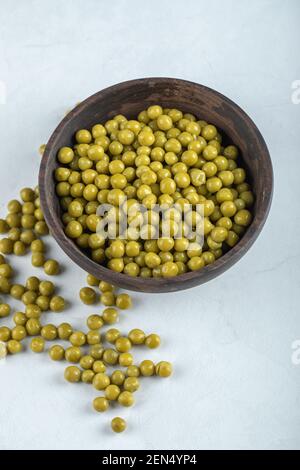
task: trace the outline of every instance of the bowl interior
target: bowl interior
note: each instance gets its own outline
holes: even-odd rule
[[[80,104],[65,117],[51,136],[42,159],[39,182],[40,186],[42,207],[51,232],[65,252],[84,269],[98,277],[128,289],[150,292],[163,292],[184,289],[208,281],[232,266],[250,247],[258,235],[267,217],[272,196],[273,181],[272,166],[267,147],[258,129],[245,112],[229,99],[217,92],[201,85],[181,80],[162,78],[151,78],[125,82],[108,88],[92,96]],[[252,223],[237,245],[212,264],[198,271],[186,273],[171,279],[152,279],[132,278],[124,274],[118,274],[94,262],[69,239],[64,234],[59,202],[55,192],[53,173],[58,164],[56,158],[58,150],[61,146],[71,146],[74,142],[74,133],[81,128],[90,128],[96,123],[101,123],[117,114],[123,114],[129,118],[135,118],[139,112],[153,104],[160,104],[164,107],[175,108],[195,114],[198,119],[204,119],[216,125],[228,141],[238,146],[243,163],[247,170],[255,195]]]

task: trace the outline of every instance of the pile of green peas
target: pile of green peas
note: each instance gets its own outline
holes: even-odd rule
[[[60,312],[65,309],[65,299],[55,294],[55,285],[50,281],[31,276],[22,284],[12,284],[14,271],[7,259],[0,253],[0,292],[21,301],[24,306],[24,312],[18,311],[13,314],[14,327],[0,326],[0,360],[7,354],[17,354],[24,349],[24,342],[29,336],[31,352],[40,353],[45,351],[47,342],[58,340],[66,341],[70,344],[66,347],[56,343],[48,349],[48,355],[54,361],[66,361],[72,364],[65,368],[64,378],[71,383],[81,382],[91,384],[95,389],[103,392],[103,396],[97,396],[93,401],[93,409],[98,412],[105,412],[113,401],[122,406],[129,407],[135,403],[134,394],[140,387],[139,377],[147,377],[151,376],[168,377],[172,374],[172,366],[170,362],[162,361],[156,364],[152,361],[147,359],[135,365],[131,350],[133,346],[143,345],[150,349],[157,348],[160,344],[160,336],[154,333],[146,335],[144,331],[137,328],[124,335],[116,328],[110,327],[119,321],[119,310],[129,309],[132,305],[132,300],[129,294],[116,292],[115,287],[105,281],[101,281],[90,274],[86,277],[88,286],[81,289],[79,295],[82,302],[88,305],[96,303],[98,297],[94,287],[99,288],[100,300],[105,307],[102,314],[90,314],[86,321],[88,332],[75,330],[70,323],[64,322],[57,326],[51,323],[42,324],[41,319],[42,313],[47,311]],[[111,420],[111,429],[117,433],[123,432],[128,426],[123,418],[117,417]],[[31,249],[33,253],[43,253],[45,249],[44,241],[34,237],[31,241]],[[0,303],[0,318],[9,317],[12,313],[9,304]],[[46,271],[49,275],[58,273],[57,268],[52,273]],[[108,373],[111,367],[118,367],[112,372]],[[101,331],[105,326],[109,327],[105,332]]]
[[[71,325],[65,324],[64,328],[60,326],[59,338],[68,340],[71,344],[65,351],[61,346],[55,345],[49,350],[50,357],[54,360],[60,360],[64,359],[76,365],[70,365],[65,370],[65,379],[72,383],[82,382],[92,384],[95,389],[103,392],[103,396],[97,396],[93,401],[93,409],[98,412],[103,412],[109,409],[110,403],[117,402],[120,406],[130,407],[135,403],[134,394],[140,387],[139,377],[159,376],[164,378],[172,375],[172,364],[167,361],[161,361],[156,364],[152,361],[147,359],[138,364],[134,364],[134,358],[131,352],[133,347],[143,345],[150,349],[158,348],[161,341],[159,335],[153,333],[146,335],[144,331],[138,328],[133,329],[126,335],[122,335],[120,330],[110,326],[118,322],[119,318],[118,310],[113,305],[121,309],[131,308],[132,302],[130,296],[124,293],[115,295],[115,287],[104,281],[100,281],[93,276],[89,274],[86,279],[89,286],[98,286],[102,295],[106,293],[113,295],[113,301],[103,310],[102,315],[96,314],[89,315],[86,322],[89,332],[73,331]],[[124,419],[117,417],[111,421],[111,427],[114,432],[123,432],[126,428],[126,423]],[[80,292],[80,297],[85,304],[94,303],[92,293],[83,288]],[[118,367],[112,373],[108,373],[109,367]],[[102,335],[101,331],[106,325],[110,327]],[[105,347],[105,343],[109,343],[109,347]],[[88,350],[84,351],[85,346]]]
[[[6,234],[6,236],[0,240],[0,253],[8,255],[24,256],[30,249],[31,253],[31,262],[33,267],[43,267],[45,274],[50,275],[58,275],[60,267],[59,264],[55,259],[47,259],[45,255],[45,243],[39,238],[49,234],[49,230],[44,218],[40,203],[39,190],[37,186],[35,189],[27,188],[23,188],[20,192],[20,201],[16,199],[10,201],[7,206],[8,213],[4,219],[0,219],[0,234]],[[0,271],[0,283],[3,276]]]
[[[15,326],[12,328],[5,326],[0,326],[0,341],[6,343],[6,352],[13,354],[21,352],[23,348],[22,341],[31,336],[39,335],[43,329],[47,329],[47,324],[44,328],[41,323],[41,319],[42,313],[47,311],[58,312],[62,312],[65,308],[65,302],[64,298],[55,294],[55,286],[51,281],[45,280],[41,280],[35,276],[31,276],[26,280],[25,285],[19,284],[9,284],[8,288],[3,292],[4,283],[1,283],[2,293],[9,294],[14,298],[21,301],[24,307],[23,311],[16,311],[13,315],[13,322]],[[10,316],[12,312],[8,303],[0,303],[0,318],[6,318]],[[11,266],[7,262],[0,264],[0,270],[3,276],[8,274],[12,275],[13,271],[7,268]],[[4,261],[3,255],[0,255],[0,261]],[[7,277],[3,277],[8,281]]]
[[[93,260],[117,272],[122,272],[130,276],[148,278],[172,277],[190,271],[198,270],[211,263],[236,244],[252,221],[250,209],[254,202],[254,196],[246,177],[246,171],[241,165],[237,147],[233,145],[222,146],[222,135],[215,126],[188,113],[183,113],[177,109],[168,109],[153,105],[140,113],[135,121],[119,114],[103,124],[96,123],[91,130],[81,129],[76,132],[74,147],[62,147],[57,154],[59,165],[55,172],[56,190],[63,212],[62,218],[67,236],[74,240],[79,247],[87,251]],[[124,208],[125,198],[127,202],[126,216],[129,223],[136,222],[140,228],[138,232],[131,224],[124,234],[117,225],[117,234],[107,240],[96,231],[101,218],[97,213],[98,206],[106,202],[112,205],[111,215],[117,216]],[[157,221],[157,216],[152,209],[156,203],[169,211],[168,227],[170,236],[154,237],[155,231],[153,221]],[[203,220],[204,242],[203,246],[195,239],[188,239],[187,234],[194,225],[198,216],[195,210],[197,204],[203,204]],[[188,205],[190,209],[189,218],[183,222],[180,209]],[[148,211],[141,213],[136,204],[142,204]]]
[[[132,305],[131,297],[127,293],[115,294],[113,286],[108,283],[104,281],[100,281],[93,276],[90,273],[87,277],[87,282],[89,286],[81,288],[79,294],[80,299],[84,304],[89,305],[95,304],[98,300],[98,296],[96,291],[95,291],[94,287],[98,287],[100,292],[99,301],[105,306],[110,307],[115,306],[120,309],[123,310],[130,308]]]
[[[22,302],[23,306],[22,311],[16,311],[13,315],[14,327],[0,326],[0,341],[5,342],[7,347],[2,348],[2,352],[13,354],[19,353],[23,348],[23,341],[26,337],[39,335],[43,328],[41,321],[42,313],[47,311],[60,312],[65,309],[65,301],[63,297],[55,294],[55,284],[48,280],[42,280],[35,276],[31,276],[22,284],[13,282],[15,273],[10,260],[10,255],[23,256],[30,250],[32,266],[37,267],[43,267],[45,274],[52,276],[58,274],[60,269],[59,263],[53,259],[45,259],[46,245],[40,237],[48,235],[49,231],[40,206],[39,190],[37,186],[36,189],[24,188],[20,191],[20,200],[14,199],[7,204],[8,213],[4,219],[0,219],[0,233],[7,235],[0,240],[0,294],[5,295]],[[0,319],[9,317],[12,312],[9,304],[0,300]]]

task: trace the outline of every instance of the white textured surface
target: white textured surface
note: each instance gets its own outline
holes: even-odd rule
[[[176,372],[172,380],[144,382],[135,408],[123,411],[119,409],[104,415],[93,413],[89,404],[94,394],[92,387],[67,385],[62,378],[63,365],[52,363],[44,357],[28,354],[9,358],[0,367],[0,449],[80,448],[85,449],[144,448],[148,449],[275,448],[300,448],[300,366],[291,364],[292,342],[300,337],[299,300],[300,260],[299,182],[300,106],[291,102],[291,83],[300,77],[298,54],[300,5],[298,1],[232,1],[175,0],[129,1],[63,0],[32,1],[1,0],[0,65],[0,80],[7,85],[6,105],[0,105],[1,216],[5,214],[5,205],[21,186],[36,183],[39,160],[37,149],[55,127],[65,110],[81,99],[107,86],[124,80],[146,76],[168,76],[189,79],[215,88],[239,103],[254,120],[264,135],[272,156],[275,174],[275,192],[272,210],[265,229],[251,250],[238,264],[221,277],[199,288],[172,295],[134,295],[135,309],[122,316],[121,326],[125,331],[136,325],[161,333],[164,342],[160,350],[148,356],[173,360]],[[65,297],[72,300],[72,306],[65,314],[47,314],[50,322],[75,319],[79,327],[86,310],[77,302],[76,292],[84,283],[84,273],[72,266],[60,250],[54,247],[53,254],[63,260],[66,272],[57,281]],[[129,429],[121,436],[109,433],[109,419],[120,414],[128,419]],[[34,272],[27,260],[18,260],[21,280]]]

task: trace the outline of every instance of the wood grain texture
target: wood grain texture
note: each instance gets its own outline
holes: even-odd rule
[[[99,278],[126,289],[148,292],[170,292],[190,288],[209,281],[227,270],[245,254],[257,238],[267,218],[272,198],[273,186],[273,173],[271,160],[265,141],[254,123],[242,109],[223,95],[202,85],[182,80],[169,78],[146,78],[121,83],[98,92],[81,103],[64,118],[53,133],[46,147],[40,166],[39,181],[41,204],[47,223],[54,238],[69,257],[84,270]],[[96,123],[105,121],[117,114],[123,114],[129,118],[135,118],[139,112],[153,104],[159,104],[165,107],[175,107],[185,112],[189,112],[216,125],[241,151],[243,163],[248,172],[255,195],[255,204],[253,210],[253,221],[237,245],[212,264],[200,270],[183,274],[171,279],[151,279],[133,278],[127,275],[116,273],[94,262],[83,252],[64,233],[59,202],[55,192],[54,171],[58,164],[56,157],[58,150],[61,146],[74,144],[74,133],[81,128],[89,128]]]

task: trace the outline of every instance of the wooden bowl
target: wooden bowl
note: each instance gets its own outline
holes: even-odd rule
[[[268,150],[265,141],[256,126],[246,113],[232,101],[216,91],[192,82],[169,78],[146,78],[124,82],[105,89],[88,98],[67,114],[53,133],[47,145],[42,159],[39,176],[41,204],[50,232],[67,255],[77,264],[87,272],[101,279],[126,289],[148,292],[166,292],[187,289],[206,282],[226,271],[242,257],[256,240],[267,218],[272,198],[273,186],[273,170]],[[105,121],[120,113],[129,118],[134,118],[142,110],[157,103],[170,108],[175,107],[215,124],[230,141],[239,147],[244,165],[247,170],[255,195],[255,204],[253,210],[253,221],[237,245],[213,263],[197,271],[185,273],[174,278],[145,279],[111,271],[93,261],[70,239],[66,237],[61,219],[61,212],[58,199],[56,195],[53,174],[58,164],[56,157],[58,150],[61,146],[71,146],[74,142],[74,133],[81,128],[90,128],[93,124]]]

